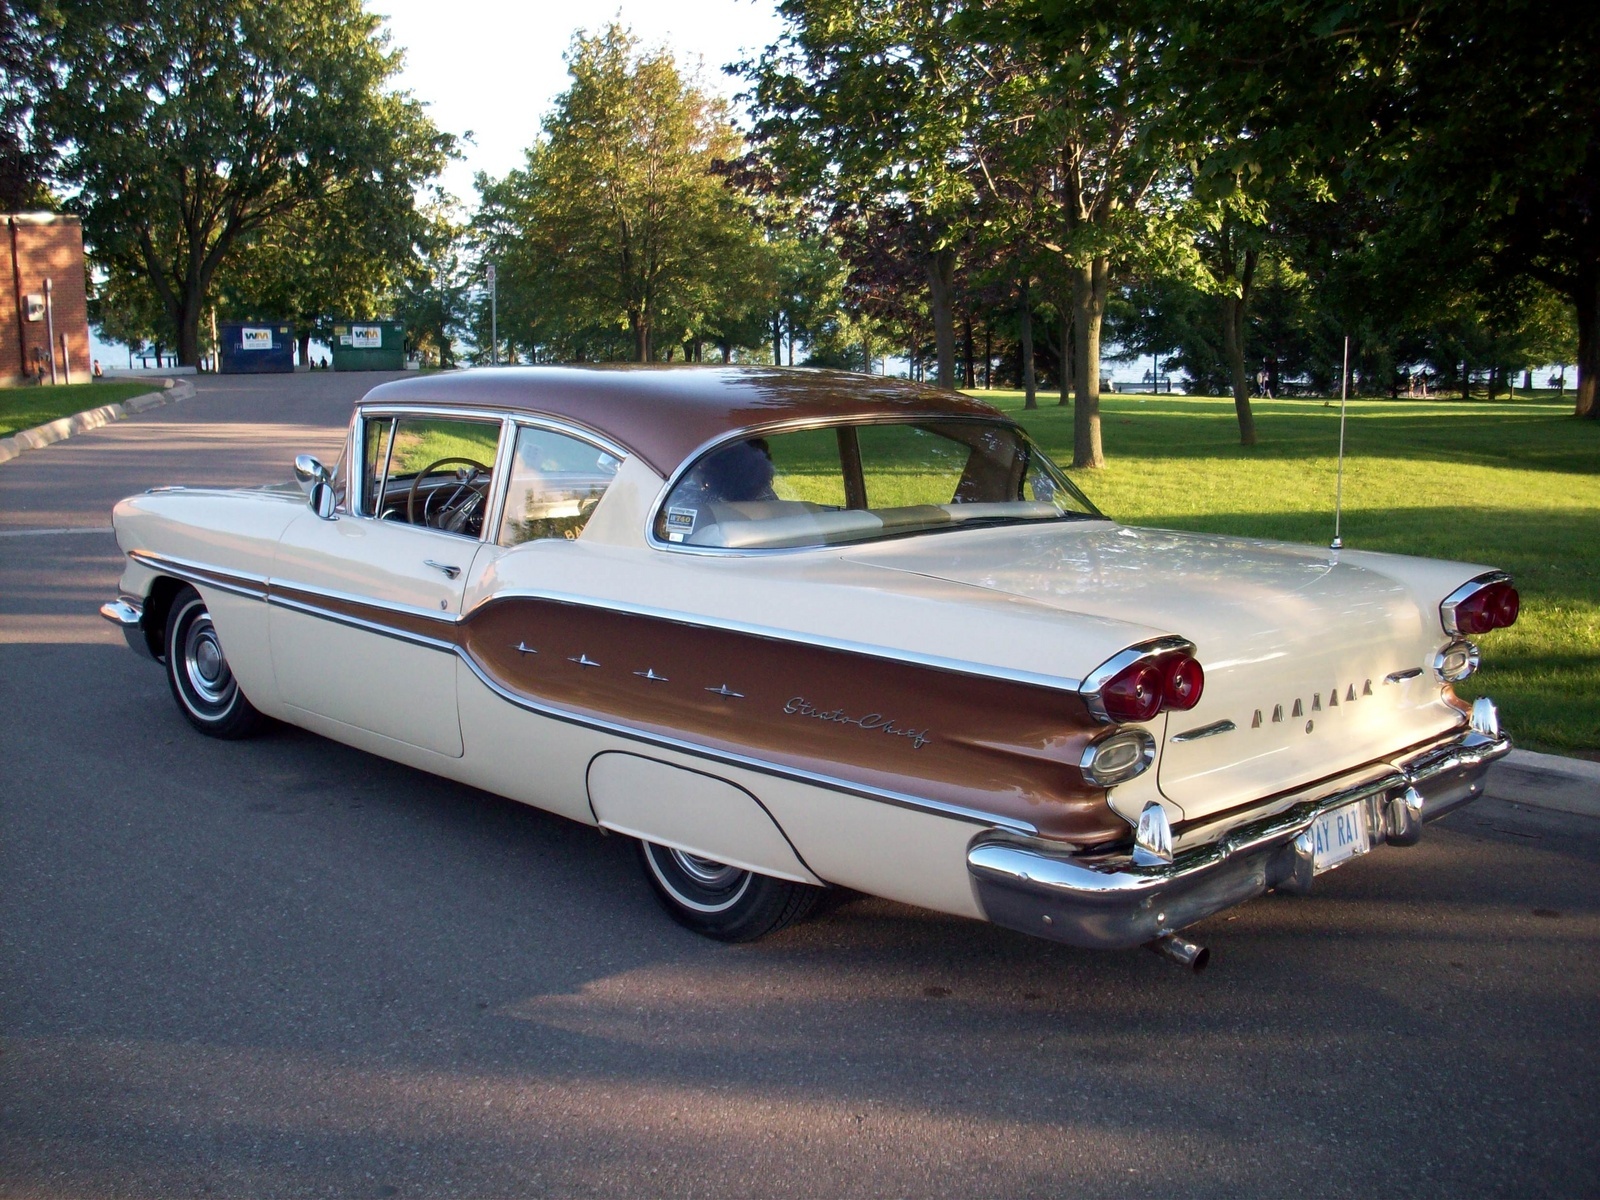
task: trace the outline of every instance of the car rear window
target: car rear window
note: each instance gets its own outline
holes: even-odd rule
[[[786,431],[725,441],[707,452],[679,477],[655,518],[655,537],[665,543],[715,549],[772,549],[831,545],[980,525],[1095,518],[1101,515],[1019,428],[1002,422],[942,420],[842,425]]]

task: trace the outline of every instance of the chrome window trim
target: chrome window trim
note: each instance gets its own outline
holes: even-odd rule
[[[1512,577],[1504,571],[1494,570],[1476,576],[1450,593],[1439,605],[1440,620],[1445,632],[1453,636],[1460,636],[1462,632],[1456,623],[1455,614],[1460,604],[1484,588],[1493,584],[1503,582],[1508,583],[1512,582]]]
[[[1142,659],[1178,650],[1193,656],[1196,648],[1189,640],[1173,635],[1167,635],[1136,644],[1117,653],[1090,672],[1083,682],[1079,690],[1091,715],[1103,723],[1111,724],[1111,719],[1102,701],[1101,693],[1104,685],[1118,673]]]
[[[794,547],[746,547],[742,548],[695,546],[663,541],[655,536],[656,520],[671,493],[683,476],[708,454],[720,446],[755,437],[817,429],[897,424],[965,423],[1002,426],[1014,431],[1028,448],[1053,463],[1023,427],[1007,417],[969,414],[887,413],[846,418],[828,417],[795,418],[747,426],[713,436],[690,452],[670,475],[649,506],[644,531],[645,542],[652,548],[680,553],[727,557],[837,551],[886,539],[868,538],[850,542]],[[1090,509],[1080,519],[1110,521],[1062,471],[1062,477]],[[918,531],[912,530],[905,535],[915,536]]]

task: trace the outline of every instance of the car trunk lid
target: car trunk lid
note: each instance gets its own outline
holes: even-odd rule
[[[1368,565],[1328,564],[1327,552],[1313,547],[1163,530],[1133,529],[1095,522],[967,532],[864,547],[850,557],[881,567],[963,582],[1070,611],[1134,622],[1189,638],[1207,674],[1204,694],[1196,709],[1166,714],[1152,729],[1166,735],[1158,771],[1160,790],[1193,819],[1341,772],[1425,739],[1460,723],[1427,665],[1442,636],[1436,614],[1405,585]]]

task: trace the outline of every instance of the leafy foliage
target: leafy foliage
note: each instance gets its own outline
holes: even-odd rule
[[[63,152],[58,174],[71,187],[94,258],[116,277],[146,280],[174,330],[181,361],[197,361],[201,315],[220,270],[232,265],[239,286],[296,306],[319,287],[351,286],[339,267],[313,260],[322,246],[345,232],[333,223],[341,213],[378,221],[406,209],[417,186],[440,169],[454,142],[436,130],[415,99],[385,89],[400,60],[357,0],[56,0],[55,81],[37,114]],[[236,263],[238,252],[256,241],[277,264],[270,282]]]

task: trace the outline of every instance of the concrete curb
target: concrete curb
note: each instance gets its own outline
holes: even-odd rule
[[[1530,807],[1596,818],[1600,818],[1600,763],[1517,749],[1491,767],[1485,791],[1486,796]]]
[[[71,437],[162,405],[191,398],[195,394],[194,383],[167,378],[161,381],[163,390],[134,396],[124,401],[81,412],[27,429],[0,440],[0,464],[15,458],[25,451],[42,448]]]

